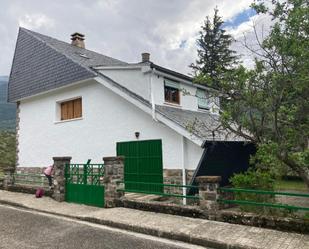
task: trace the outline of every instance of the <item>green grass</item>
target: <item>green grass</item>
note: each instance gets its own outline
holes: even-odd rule
[[[304,183],[304,182],[296,180],[277,180],[275,184],[275,190],[279,191],[286,190],[303,191],[309,191]]]

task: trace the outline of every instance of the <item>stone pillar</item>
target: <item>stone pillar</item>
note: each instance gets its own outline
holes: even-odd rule
[[[218,191],[220,180],[221,182],[221,176],[200,176],[196,178],[199,188],[200,203],[200,207],[205,210],[216,212],[219,208],[219,206],[217,202],[217,200],[219,197]]]
[[[117,205],[117,201],[119,201],[124,195],[124,158],[122,157],[105,157],[103,158],[104,164],[104,180],[103,180],[105,188],[105,207],[108,208],[114,207]]]
[[[8,167],[4,169],[4,175],[5,173],[3,184],[3,186],[5,190],[9,190],[9,187],[13,185],[14,183],[14,176],[13,176],[15,169],[12,167]]]
[[[56,201],[61,202],[65,200],[65,166],[66,164],[70,164],[71,158],[72,157],[53,157],[54,165],[54,173],[53,186],[54,188],[52,197],[56,200]]]

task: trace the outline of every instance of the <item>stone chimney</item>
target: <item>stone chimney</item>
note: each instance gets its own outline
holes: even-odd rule
[[[84,38],[86,36],[80,33],[76,32],[72,34],[71,37],[71,41],[72,39],[71,45],[76,46],[81,48],[85,48]]]
[[[142,56],[142,62],[149,62],[150,60],[150,53],[145,52],[141,54]]]

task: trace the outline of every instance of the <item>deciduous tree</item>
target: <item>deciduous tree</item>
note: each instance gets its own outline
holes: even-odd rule
[[[262,41],[257,38],[258,49],[248,47],[255,55],[255,65],[254,69],[249,70],[242,66],[228,71],[219,79],[215,76],[213,79],[220,91],[221,101],[221,108],[220,125],[223,130],[232,132],[256,144],[258,150],[253,162],[259,167],[268,168],[273,171],[280,164],[287,166],[299,175],[309,188],[309,124],[308,120],[309,114],[309,9],[307,0],[288,0],[284,1],[278,0],[269,1],[257,0],[252,5],[259,15],[267,14],[273,17],[273,25],[268,36]],[[196,77],[202,77],[206,73],[202,72]]]

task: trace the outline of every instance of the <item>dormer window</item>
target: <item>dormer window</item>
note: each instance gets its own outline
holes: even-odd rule
[[[180,88],[179,83],[168,79],[164,79],[164,86],[165,102],[175,104],[180,104]]]
[[[211,102],[209,94],[203,89],[198,88],[196,94],[198,101],[198,107],[199,109],[210,110],[211,104]]]

